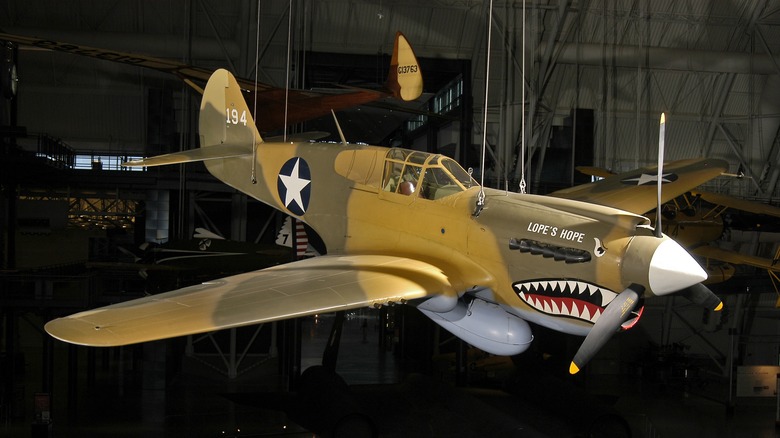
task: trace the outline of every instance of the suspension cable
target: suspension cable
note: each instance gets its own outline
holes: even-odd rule
[[[287,53],[285,91],[285,100],[284,123],[284,132],[283,137],[285,143],[287,140],[287,132],[288,110],[289,97],[290,69],[291,60],[292,28],[292,22],[293,0],[289,0],[288,23]]]
[[[253,119],[257,124],[257,95],[258,75],[258,71],[260,43],[260,6],[261,0],[257,0],[257,11],[256,26],[257,30],[256,35],[256,49],[254,65],[255,65],[253,98],[253,110],[252,115]],[[257,136],[253,135],[252,155],[251,176],[251,184],[257,184],[256,173],[257,149],[256,137]]]
[[[493,1],[490,0],[488,22],[488,32],[486,58],[485,94],[483,111],[484,115],[483,122],[483,129],[480,168],[481,166],[480,179],[480,189],[477,200],[475,209],[473,216],[478,217],[485,205],[484,179],[485,173],[485,164],[486,146],[488,101],[490,62],[491,39],[492,31],[492,21]]]
[[[525,111],[525,68],[526,56],[525,52],[526,46],[525,38],[526,34],[525,30],[526,18],[526,2],[523,0],[522,15],[522,78],[521,85],[522,89],[521,94],[521,163],[521,177],[519,185],[520,194],[526,194],[525,166],[526,142],[525,124],[526,126]]]

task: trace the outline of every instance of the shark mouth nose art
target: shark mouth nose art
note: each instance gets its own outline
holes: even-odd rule
[[[587,282],[572,280],[552,280],[538,280],[519,282],[512,284],[515,290],[521,300],[539,312],[555,316],[570,317],[589,322],[595,323],[606,307],[618,294],[612,291]]]

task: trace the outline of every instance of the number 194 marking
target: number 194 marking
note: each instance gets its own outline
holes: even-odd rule
[[[226,123],[236,125],[240,123],[245,126],[247,125],[247,117],[246,110],[242,110],[240,114],[238,110],[234,108],[226,108]]]

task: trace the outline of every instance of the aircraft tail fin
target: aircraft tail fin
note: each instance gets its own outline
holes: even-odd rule
[[[201,148],[211,148],[230,144],[241,145],[251,154],[253,146],[263,142],[257,129],[251,112],[246,103],[243,93],[234,76],[224,69],[218,69],[212,75],[205,87],[200,109],[199,122],[199,127]]]
[[[392,92],[395,97],[407,101],[411,101],[417,99],[422,94],[423,84],[422,77],[417,58],[409,42],[401,32],[397,32],[387,81],[385,86]]]
[[[245,102],[241,89],[232,75],[224,69],[219,69],[211,76],[204,91],[200,111],[200,148],[177,152],[124,163],[126,167],[145,167],[248,156],[252,155],[254,146],[264,141],[257,130],[251,112]]]

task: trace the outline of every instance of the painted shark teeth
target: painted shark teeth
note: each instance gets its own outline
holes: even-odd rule
[[[551,279],[549,280],[536,280],[516,283],[513,285],[520,299],[536,310],[548,314],[574,318],[595,323],[605,308],[618,294],[608,289],[584,281]]]

